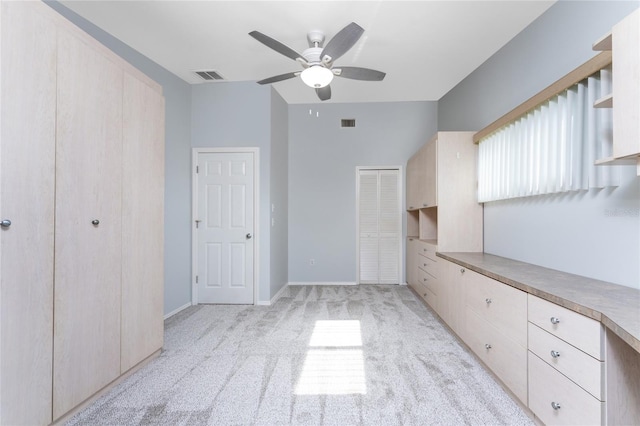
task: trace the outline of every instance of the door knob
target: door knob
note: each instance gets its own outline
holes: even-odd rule
[[[0,221],[0,226],[3,228],[7,228],[11,226],[11,221],[7,219]]]
[[[251,233],[247,233],[246,235],[246,239],[250,239],[252,238],[252,234]]]

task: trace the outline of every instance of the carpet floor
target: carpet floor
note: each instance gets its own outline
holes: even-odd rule
[[[406,286],[290,286],[279,300],[270,306],[199,305],[187,309],[165,321],[165,345],[161,355],[70,419],[68,425],[436,425],[483,424],[533,425],[532,421],[483,368]]]

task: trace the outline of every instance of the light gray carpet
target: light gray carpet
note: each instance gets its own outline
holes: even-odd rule
[[[294,286],[272,306],[194,306],[165,321],[165,349],[160,357],[130,377],[69,421],[71,425],[133,425],[142,424],[191,425],[401,425],[515,424],[530,425],[534,424],[479,364],[457,341],[406,286]]]

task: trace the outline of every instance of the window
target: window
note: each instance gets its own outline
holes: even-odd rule
[[[521,197],[616,186],[618,181],[616,169],[609,166],[594,166],[596,159],[612,155],[612,109],[593,108],[594,101],[611,92],[611,68],[604,69],[563,91],[512,122],[480,140],[478,172],[478,201],[486,202]]]

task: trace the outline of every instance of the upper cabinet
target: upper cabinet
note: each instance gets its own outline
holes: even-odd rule
[[[611,49],[613,69],[612,94],[596,102],[596,107],[613,107],[613,158],[603,159],[600,163],[605,163],[623,159],[640,157],[640,127],[637,123],[640,119],[640,53],[640,9],[638,9],[613,27],[612,31],[594,43],[593,49],[602,51]],[[640,176],[640,158],[637,158],[638,173]]]
[[[436,243],[438,251],[482,251],[482,228],[482,205],[477,202],[477,147],[472,140],[473,132],[439,132],[410,158],[407,164],[407,185],[408,235],[424,240],[430,240]]]

